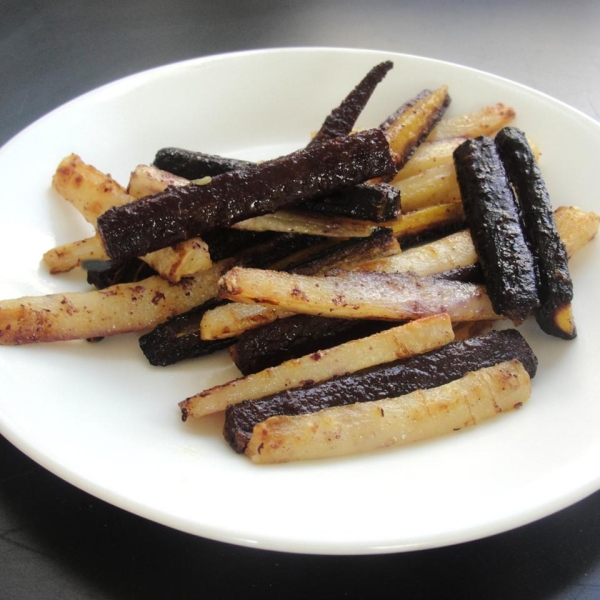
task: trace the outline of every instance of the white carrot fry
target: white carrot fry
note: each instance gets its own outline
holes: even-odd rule
[[[54,248],[46,252],[43,256],[43,260],[49,269],[51,274],[55,274],[67,272],[81,265],[84,260],[108,260],[109,258],[98,235],[89,238],[69,243]]]
[[[531,387],[529,375],[519,361],[510,361],[469,373],[460,379],[436,388],[421,390],[396,398],[355,404],[325,409],[316,413],[293,416],[274,416],[255,426],[245,453],[256,463],[277,463],[298,460],[334,457],[416,442],[452,432],[477,423],[496,414],[520,407],[530,397]]]
[[[210,270],[194,278],[189,278],[178,284],[173,284],[158,275],[139,282],[111,286],[102,290],[57,294],[0,301],[0,345],[15,345],[36,342],[60,341],[108,336],[147,329],[155,326],[172,316],[187,311],[215,296],[218,278],[226,268],[225,264],[217,264]]]
[[[179,405],[186,410],[187,417],[199,417],[223,410],[230,404],[236,404],[245,400],[253,400],[272,394],[326,380],[341,375],[428,351],[441,346],[452,341],[454,336],[449,317],[445,313],[411,322],[367,337],[352,341],[296,359],[292,359],[278,365],[206,390],[187,399]]]
[[[424,142],[420,145],[410,159],[396,175],[392,181],[393,183],[424,172],[431,168],[445,164],[453,163],[453,152],[455,148],[463,142],[467,138],[461,137]]]
[[[400,190],[402,210],[403,214],[441,204],[460,202],[461,198],[453,162],[437,166],[410,177],[392,182],[392,184]]]
[[[373,222],[328,215],[318,215],[292,211],[282,210],[274,213],[241,221],[233,225],[234,229],[253,231],[274,231],[278,232],[346,238],[357,237],[368,237],[379,226]]]
[[[556,223],[559,235],[565,246],[569,258],[580,249],[593,239],[597,234],[600,223],[600,216],[592,212],[587,212],[575,207],[561,206],[555,212]]]
[[[493,105],[487,106],[480,110],[453,118],[442,119],[429,135],[428,140],[429,141],[459,137],[476,137],[480,135],[492,135],[503,127],[507,125],[515,118],[516,114],[513,108],[508,107],[501,103]]]
[[[141,198],[161,192],[168,186],[181,186],[188,185],[190,181],[167,172],[150,165],[139,165],[131,172],[128,188],[128,193],[135,198]]]
[[[222,339],[230,337],[235,337],[244,331],[268,324],[280,318],[284,318],[293,314],[292,312],[255,304],[246,304],[232,303],[219,306],[206,312],[202,318],[200,326],[201,338],[207,340]]]
[[[94,167],[83,162],[77,154],[71,154],[63,159],[57,168],[52,181],[53,188],[66,200],[72,204],[84,217],[88,222],[95,225],[97,218],[110,207],[130,203],[133,199],[126,190],[109,175],[101,172]]]
[[[413,272],[419,275],[431,275],[455,268],[473,265],[478,261],[469,231],[464,230],[426,244],[409,249],[402,253],[392,256],[372,260],[361,264],[357,269],[364,271],[397,272]],[[560,207],[555,212],[555,216],[558,232],[565,246],[569,257],[589,242],[596,235],[600,221],[600,217],[592,212],[586,212],[574,207]]]
[[[346,272],[333,276],[304,276],[265,270],[234,267],[222,277],[219,283],[219,297],[241,302],[268,304],[288,311],[319,316],[397,320],[413,319],[446,311],[454,321],[486,320],[500,318],[493,310],[484,286],[452,281],[419,278],[408,274],[364,272]]]
[[[478,261],[469,230],[463,230],[432,242],[409,249],[402,253],[392,256],[372,260],[361,264],[357,269],[361,271],[396,272],[411,272],[423,276],[437,274],[444,271],[460,267],[473,265]]]

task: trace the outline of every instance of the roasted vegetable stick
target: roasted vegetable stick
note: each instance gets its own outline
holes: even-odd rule
[[[493,310],[484,287],[476,285],[430,278],[421,278],[407,274],[343,272],[335,276],[304,276],[265,270],[234,267],[223,276],[219,283],[219,296],[233,301],[274,305],[278,308],[304,314],[349,318],[364,318],[394,320],[407,320],[444,312],[448,313],[453,321],[486,320],[500,318]]]
[[[280,319],[292,316],[296,311],[258,304],[247,304],[236,302],[222,305],[207,311],[200,322],[200,335],[202,340],[215,340],[236,337],[246,331],[266,325]]]
[[[156,154],[153,164],[156,168],[187,179],[192,180],[220,174],[233,170],[246,168],[252,164],[251,162],[219,156],[176,148],[168,147],[160,149]]]
[[[159,325],[151,331],[140,337],[139,342],[140,347],[149,363],[154,366],[164,366],[171,365],[186,359],[201,357],[226,348],[233,343],[234,339],[216,340],[207,341],[200,339],[199,322],[203,313],[210,306],[214,305],[214,301],[210,300],[199,307],[178,315]]]
[[[279,232],[342,238],[357,237],[369,237],[378,226],[375,222],[351,219],[343,217],[310,214],[299,210],[295,211],[282,210],[271,214],[245,220],[231,226],[235,229],[251,231],[275,231]]]
[[[158,168],[154,166],[141,164],[135,167],[130,176],[128,187],[128,193],[133,197],[138,199],[161,192],[169,186],[175,186],[179,187],[189,185],[191,181]]]
[[[171,317],[201,304],[215,296],[217,280],[230,263],[215,264],[210,270],[194,278],[188,278],[174,285],[158,275],[139,282],[120,284],[102,290],[57,294],[0,301],[0,345],[14,345],[38,342],[47,342],[102,337],[142,330],[151,328]]]
[[[410,159],[396,175],[391,182],[393,183],[424,172],[432,168],[440,166],[444,164],[453,164],[453,158],[452,154],[455,148],[463,142],[466,138],[451,138],[439,140],[423,142],[417,149]]]
[[[271,307],[253,304],[227,303],[206,312],[200,323],[201,340],[214,340],[235,337],[246,331],[272,322],[280,318],[291,316],[295,312]]]
[[[208,269],[212,264],[207,244],[199,238],[194,239],[145,255],[142,259],[158,273],[163,277],[174,283],[180,282],[182,278],[192,276]],[[42,258],[52,274],[64,273],[80,266],[84,261],[97,260],[109,260],[100,238],[98,235],[59,246],[47,251]]]
[[[405,213],[445,203],[460,202],[461,196],[456,177],[456,172],[453,164],[442,164],[410,177],[392,183],[400,192],[402,200],[402,212]]]
[[[403,114],[407,114],[409,110],[422,100],[431,95],[432,91],[429,89],[424,89],[419,93],[405,102],[392,113],[388,115],[384,121],[379,126],[380,129],[385,132],[390,128],[392,124],[396,123]]]
[[[237,228],[252,231],[272,231],[294,232],[297,228],[301,232],[327,230],[326,222],[318,215],[331,215],[336,229],[343,227],[345,222],[353,231],[352,235],[356,235],[355,229],[369,231],[373,226],[361,221],[371,221],[380,222],[397,218],[400,213],[400,190],[385,183],[375,184],[365,183],[314,201],[302,203],[301,210],[307,213],[317,213],[317,215],[305,215],[307,223],[304,227],[298,220],[298,216],[284,211],[262,217],[257,217],[238,224]],[[139,198],[161,192],[168,186],[180,186],[190,185],[190,181],[148,165],[138,165],[132,173],[128,188],[131,195]],[[206,178],[202,181],[206,184],[210,183],[211,178]],[[335,236],[340,237],[339,233]]]
[[[163,277],[174,283],[178,282],[182,279],[209,269],[212,264],[207,245],[197,237],[182,243],[145,255],[142,259],[158,273]],[[109,260],[100,238],[98,235],[59,246],[47,251],[42,258],[52,274],[64,273],[80,266],[84,261],[97,260]]]
[[[235,364],[243,375],[254,373],[279,364],[284,361],[296,358],[377,333],[398,324],[393,322],[364,320],[327,318],[308,315],[293,315],[287,318],[278,319],[263,326],[245,331],[235,339],[235,345],[229,347],[229,353]]]
[[[333,408],[302,416],[275,416],[256,426],[246,449],[246,454],[254,463],[263,464],[322,458],[328,458],[407,444],[445,434],[476,424],[485,419],[519,407],[531,396],[531,384],[529,376],[519,361],[512,361],[466,374],[463,378],[436,388],[414,392],[406,396]]]
[[[339,106],[328,115],[319,130],[312,139],[309,146],[332,138],[349,135],[352,131],[358,118],[378,85],[393,67],[393,61],[384,61],[371,69],[367,74],[346,97]]]
[[[515,359],[521,361],[531,378],[535,375],[537,368],[537,358],[523,336],[516,329],[507,329],[448,344],[435,350],[374,368],[338,377],[307,388],[300,388],[253,401],[247,401],[227,407],[224,428],[225,438],[237,452],[243,452],[255,425],[275,415],[307,414],[329,407],[383,399],[442,385],[464,376],[467,372]]]
[[[391,273],[396,272],[410,272],[423,276],[433,275],[455,268],[473,265],[477,262],[477,256],[469,230],[463,230],[423,245],[408,249],[402,253],[361,263],[355,270],[385,272]]]
[[[524,320],[539,304],[536,282],[534,259],[524,236],[516,200],[494,142],[491,138],[479,137],[464,142],[454,152],[455,165],[465,213],[479,260],[485,276],[486,286],[495,311],[517,322]]]
[[[43,260],[52,274],[65,273],[81,265],[83,261],[90,260],[110,260],[104,249],[101,239],[97,235],[90,238],[68,243],[54,248],[44,253]]]
[[[302,210],[315,213],[343,216],[351,218],[379,222],[395,219],[401,212],[400,191],[393,186],[383,183],[369,183],[361,184],[343,192],[329,196],[323,199],[302,203]]]
[[[454,202],[436,205],[406,213],[400,219],[380,224],[384,227],[391,229],[403,247],[421,242],[427,239],[454,231],[464,225],[464,214],[461,202]]]
[[[334,377],[429,351],[453,340],[453,332],[449,317],[445,313],[408,323],[373,335],[299,358],[287,361],[275,367],[211,388],[193,396],[180,403],[181,410],[186,416],[199,417],[224,410],[229,405],[300,387],[330,379]]]
[[[432,275],[442,273],[448,270],[473,265],[478,261],[471,235],[467,229],[422,245],[408,249],[402,253],[369,261],[362,263],[354,269],[364,271],[397,272],[413,272],[419,275]],[[600,218],[593,213],[583,211],[574,207],[559,207],[554,214],[559,235],[564,244],[569,257],[586,244],[596,235]]]
[[[561,239],[565,245],[568,257],[570,258],[580,249],[592,240],[597,234],[600,223],[600,216],[592,212],[583,211],[576,207],[571,207],[563,206],[556,209],[555,216],[558,231]]]
[[[494,104],[496,105],[487,106],[480,110],[456,117],[442,120],[432,131],[426,140],[429,141],[460,137],[471,138],[482,136],[491,136],[502,128],[510,123],[515,118],[516,114],[513,108],[508,107],[501,103]]]
[[[201,238],[196,237],[147,254],[141,258],[159,274],[173,283],[178,283],[184,278],[200,274],[211,268],[212,264],[208,246]]]
[[[396,171],[400,170],[413,154],[418,146],[430,133],[443,116],[450,102],[447,86],[443,86],[420,97],[414,104],[408,103],[403,111],[391,122],[387,121],[382,127],[389,141],[396,165]]]
[[[460,199],[444,180],[445,173],[433,184],[439,186],[440,192],[431,204],[422,198],[428,198],[426,194],[421,194],[422,188],[418,192],[420,196],[414,203],[409,199],[409,205],[417,206],[421,203],[422,207],[400,215],[394,220],[378,223],[332,217],[321,217],[295,211],[282,211],[247,220],[234,225],[234,229],[252,231],[269,231],[292,232],[300,234],[322,235],[328,237],[365,237],[372,234],[377,226],[390,228],[400,240],[415,238],[424,235],[433,234],[464,220],[464,215]]]
[[[380,130],[368,130],[346,137],[327,141],[274,160],[264,162],[243,171],[233,171],[214,177],[209,184],[168,188],[163,192],[124,206],[110,209],[98,218],[98,228],[108,254],[114,259],[122,259],[141,255],[220,227],[227,226],[252,217],[273,212],[300,202],[326,195],[393,172],[394,166],[386,138]]]
[[[523,132],[513,127],[506,127],[499,132],[495,139],[498,150],[510,181],[516,192],[519,201],[526,237],[535,260],[538,292],[540,305],[535,312],[536,319],[542,330],[549,334],[566,339],[574,339],[576,332],[571,303],[573,298],[573,285],[569,271],[566,249],[559,236],[547,189],[540,170],[536,164],[533,153]]]
[[[94,167],[83,162],[77,154],[71,154],[63,159],[58,166],[53,177],[52,186],[60,195],[74,206],[84,217],[90,223],[95,225],[98,216],[113,206],[121,205],[131,202],[132,198],[121,185],[114,180],[111,176],[101,172]]]

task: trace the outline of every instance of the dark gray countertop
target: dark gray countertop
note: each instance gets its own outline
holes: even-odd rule
[[[80,94],[115,79],[148,68],[198,56],[237,50],[286,46],[342,46],[397,51],[456,62],[504,76],[547,93],[597,119],[600,114],[600,4],[594,0],[563,2],[553,1],[424,0],[408,3],[386,0],[255,1],[225,0],[211,3],[200,0],[146,1],[0,0],[0,144],[50,110]],[[265,598],[378,598],[388,594],[410,598],[448,598],[588,600],[600,597],[600,492],[544,520],[497,536],[452,547],[395,555],[347,557],[291,555],[230,546],[178,532],[122,511],[67,484],[34,463],[0,437],[0,599],[60,598],[81,599],[150,598],[229,598],[261,593]]]

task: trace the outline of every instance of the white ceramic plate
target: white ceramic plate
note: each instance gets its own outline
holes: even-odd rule
[[[454,435],[402,449],[337,460],[259,468],[229,449],[220,435],[221,419],[182,424],[176,402],[237,374],[225,354],[166,368],[151,368],[140,353],[135,334],[91,344],[78,342],[0,348],[0,431],[37,462],[71,483],[115,505],[161,523],[205,537],[261,548],[314,553],[378,553],[440,546],[475,539],[531,522],[570,504],[600,488],[600,398],[598,282],[599,241],[582,250],[571,263],[576,289],[575,310],[580,336],[571,343],[544,336],[530,323],[522,329],[541,360],[531,399],[525,408]],[[202,58],[142,73],[100,88],[57,109],[22,132],[0,151],[0,179],[3,183],[0,298],[85,289],[81,275],[50,277],[40,263],[41,254],[54,245],[89,235],[89,228],[50,188],[51,175],[62,157],[73,152],[125,183],[134,165],[151,161],[158,147],[177,146],[254,159],[270,157],[304,145],[325,116],[375,63],[391,57],[395,65],[373,97],[359,125],[375,125],[420,89],[448,83],[453,99],[450,115],[500,101],[514,106],[519,115],[516,121],[543,149],[542,167],[555,205],[573,203],[585,209],[600,209],[597,197],[597,157],[600,150],[600,126],[578,112],[542,94],[494,76],[447,63],[392,53],[332,49],[290,49],[261,51]]]

